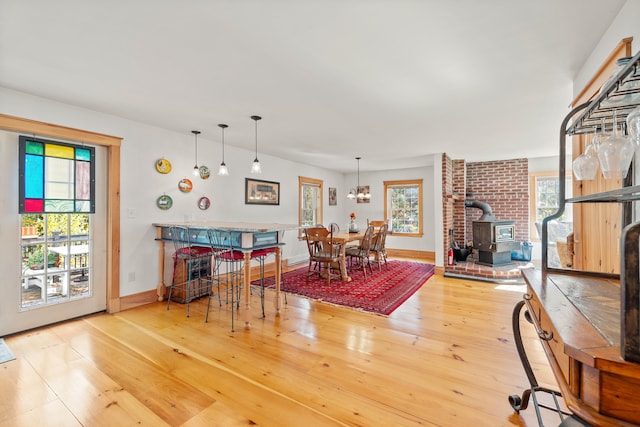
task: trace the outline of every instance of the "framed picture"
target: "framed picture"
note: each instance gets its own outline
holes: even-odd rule
[[[279,188],[280,184],[277,182],[266,181],[249,178],[245,178],[245,204],[275,205],[279,205]]]
[[[330,206],[334,206],[337,205],[337,190],[338,189],[329,187],[328,192],[329,200],[329,204]]]

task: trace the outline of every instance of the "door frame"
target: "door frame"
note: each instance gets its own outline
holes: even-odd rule
[[[115,313],[121,310],[120,293],[120,149],[123,138],[114,136],[52,124],[8,115],[0,114],[0,129],[10,131],[88,143],[106,147],[107,151],[107,234],[106,239],[107,249],[106,272],[107,294],[106,308],[108,313]]]

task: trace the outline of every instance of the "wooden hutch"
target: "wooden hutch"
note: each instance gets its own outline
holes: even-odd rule
[[[617,47],[588,86],[580,95],[573,109],[562,122],[560,133],[560,207],[558,212],[542,222],[542,269],[523,270],[528,291],[514,309],[513,324],[516,346],[531,385],[521,396],[510,396],[509,400],[516,412],[527,408],[529,398],[533,398],[540,425],[539,407],[554,409],[539,404],[535,396],[536,392],[552,393],[554,399],[561,395],[567,408],[573,413],[561,422],[561,426],[583,425],[602,426],[640,426],[640,405],[634,398],[640,394],[640,290],[639,252],[640,223],[634,209],[640,197],[640,186],[635,185],[633,164],[627,178],[606,181],[600,177],[590,182],[577,180],[573,186],[575,198],[565,200],[564,180],[567,136],[572,138],[574,158],[584,150],[588,135],[600,130],[603,122],[606,131],[613,128],[613,114],[617,115],[618,123],[623,123],[629,112],[640,105],[640,53],[632,57],[628,64],[619,68],[615,79],[606,80],[616,69],[616,59],[631,56],[631,39],[625,39]],[[547,227],[549,222],[562,216],[566,203],[572,203],[574,210],[573,259],[571,270],[550,268],[547,261],[548,236]],[[539,387],[527,358],[520,334],[520,312],[525,308],[524,318],[534,325],[559,386],[559,392]]]

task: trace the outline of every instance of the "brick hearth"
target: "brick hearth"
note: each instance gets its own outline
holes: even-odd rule
[[[501,266],[489,266],[476,263],[474,259],[470,257],[466,261],[462,262],[458,261],[454,266],[446,266],[445,272],[445,276],[470,278],[491,281],[522,281],[521,270],[527,268],[534,268],[533,262],[526,262],[514,261],[510,264]]]

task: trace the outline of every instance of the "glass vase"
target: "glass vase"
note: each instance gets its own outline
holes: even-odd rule
[[[635,151],[635,143],[628,137],[618,134],[617,129],[617,120],[616,113],[614,110],[613,119],[613,124],[612,135],[600,143],[598,150],[598,156],[602,173],[605,179],[625,179]]]

